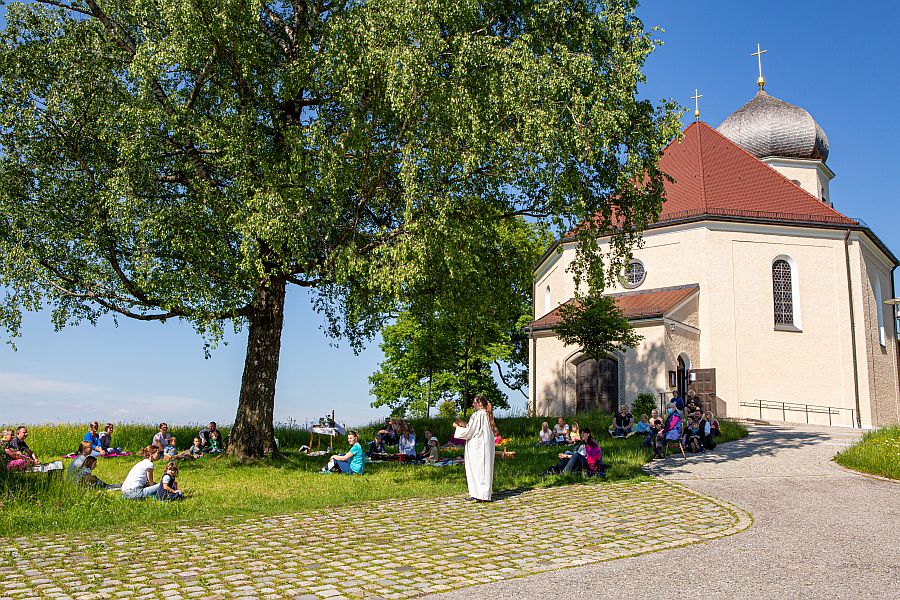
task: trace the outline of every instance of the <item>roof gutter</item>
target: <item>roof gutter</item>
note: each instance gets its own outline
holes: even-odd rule
[[[848,228],[844,237],[844,244],[849,305],[850,317],[851,339],[855,402],[856,410],[856,426],[861,428],[861,410],[859,389],[858,356],[855,327],[855,314],[853,296],[853,289],[851,275],[851,264],[849,248],[849,239],[853,229]]]

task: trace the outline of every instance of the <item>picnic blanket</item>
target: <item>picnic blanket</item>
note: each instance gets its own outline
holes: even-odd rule
[[[131,456],[133,454],[130,452],[107,452],[106,456],[101,456],[101,458],[111,458],[127,456]],[[79,455],[76,453],[72,453],[62,457],[62,458],[73,459]]]

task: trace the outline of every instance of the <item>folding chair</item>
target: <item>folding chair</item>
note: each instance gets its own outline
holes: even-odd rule
[[[686,460],[686,455],[685,450],[683,445],[684,427],[684,419],[682,418],[680,426],[680,431],[677,440],[665,440],[665,451],[664,455],[667,457],[669,452],[669,448],[671,444],[677,443],[677,444],[683,456]]]

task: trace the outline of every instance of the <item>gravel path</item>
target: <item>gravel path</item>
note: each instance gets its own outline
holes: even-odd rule
[[[834,454],[857,439],[858,432],[843,429],[755,427],[747,439],[719,446],[714,452],[696,456],[671,458],[652,464],[654,474],[732,503],[754,515],[752,528],[737,535],[692,546],[475,587],[433,597],[451,599],[474,598],[531,598],[563,596],[570,600],[595,597],[646,598],[700,597],[705,598],[900,598],[900,483],[873,479],[844,470],[831,461]],[[654,590],[648,594],[647,581],[654,581]]]

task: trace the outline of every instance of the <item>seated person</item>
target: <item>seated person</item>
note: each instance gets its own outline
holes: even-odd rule
[[[79,473],[87,457],[92,454],[92,446],[90,441],[82,441],[79,445],[76,456],[69,465],[67,470],[66,477],[72,480],[76,480]]]
[[[386,454],[382,436],[381,434],[377,434],[374,439],[369,445],[368,450],[365,454],[370,458],[383,458]]]
[[[101,449],[107,454],[122,454],[123,452],[121,448],[112,446],[112,434],[115,426],[109,422],[105,424],[104,431],[98,434]]]
[[[650,429],[642,445],[644,447],[656,448],[656,439],[658,435],[663,429],[663,422],[659,417],[650,422]]]
[[[634,431],[637,434],[649,434],[651,427],[648,419],[648,415],[642,413],[640,420],[636,425]]]
[[[348,444],[351,446],[348,452],[342,455],[336,454],[331,456],[329,461],[323,469],[319,473],[325,473],[338,472],[346,474],[363,474],[365,465],[364,454],[358,440],[358,435],[356,431],[351,430],[347,432]]]
[[[158,446],[147,446],[138,453],[142,460],[133,466],[126,477],[121,488],[122,497],[126,499],[143,499],[157,494],[160,485],[154,481],[154,461],[161,459],[162,453]]]
[[[180,460],[193,457],[189,449],[179,453],[177,450],[177,438],[171,435],[168,439],[168,445],[162,449],[165,460]]]
[[[629,407],[626,405],[622,405],[616,414],[609,428],[609,433],[614,437],[626,437],[632,435],[633,433],[632,429],[634,425],[633,415],[629,411]]]
[[[685,407],[685,402],[683,398],[678,390],[672,390],[673,397],[670,403],[675,405],[676,410],[683,411]]]
[[[700,430],[702,438],[703,447],[710,450],[716,448],[715,435],[713,434],[712,421],[713,421],[711,412],[707,411],[704,415],[704,417],[700,422]]]
[[[430,440],[433,438],[437,439],[432,430],[426,428],[423,439],[426,441],[423,445],[423,450],[417,454],[417,458],[424,459],[428,457],[430,453]]]
[[[206,428],[203,429],[198,432],[198,436],[201,441],[201,447],[207,452],[214,433],[218,436],[220,452],[224,447],[224,442],[220,431],[218,430],[216,422],[211,421]]]
[[[31,450],[26,441],[28,434],[28,429],[24,426],[21,425],[16,428],[15,435],[12,441],[14,448],[25,458],[31,461],[33,466],[40,466],[41,462],[36,455],[33,450]]]
[[[203,450],[202,441],[199,436],[194,438],[192,446],[187,450],[190,454],[191,458],[197,459],[203,456]]]
[[[164,451],[168,445],[170,436],[168,432],[168,427],[167,423],[163,422],[159,424],[159,430],[157,434],[155,434],[151,442],[151,446],[156,446]]]
[[[416,438],[415,433],[411,428],[407,431],[403,431],[400,436],[398,443],[398,449],[401,460],[410,460],[416,458]]]
[[[580,437],[574,450],[564,452],[559,454],[559,462],[548,470],[546,474],[578,472],[601,475],[605,473],[605,466],[602,462],[602,451],[593,437],[590,428],[585,428],[580,431]]]
[[[710,424],[711,434],[715,437],[720,437],[720,431],[719,422],[714,417],[710,411],[706,411],[706,418]]]
[[[553,440],[553,433],[550,429],[548,423],[546,421],[541,424],[541,429],[539,432],[539,439],[537,445],[542,446],[550,445]]]
[[[679,442],[682,434],[682,419],[674,403],[670,403],[667,409],[666,422],[654,438],[654,453],[656,458],[662,458],[666,443],[670,441]]]
[[[92,421],[89,425],[89,431],[84,435],[83,440],[91,443],[92,447],[92,454],[95,456],[106,456],[106,451],[102,446],[99,433],[98,434],[99,424],[97,421]]]
[[[16,470],[21,471],[29,470],[35,466],[34,461],[29,457],[23,454],[16,449],[13,440],[13,431],[10,429],[4,429],[0,435],[2,435],[2,440],[0,440],[0,444],[2,444],[2,455],[0,455],[0,464],[8,471]]]
[[[101,480],[92,473],[97,464],[97,457],[91,453],[85,456],[81,467],[75,472],[74,477],[75,482],[88,487],[111,489],[118,489],[122,486],[112,484],[108,484]]]
[[[569,441],[569,426],[561,416],[553,429],[553,443],[557,445],[564,444]]]
[[[222,441],[220,431],[217,430],[209,432],[208,446],[204,449],[208,453],[220,453],[223,451],[224,445]]]
[[[703,448],[699,423],[693,416],[689,418],[687,429],[686,428],[682,437],[682,443],[686,449],[692,452],[698,452],[704,449]]]
[[[433,436],[428,439],[425,452],[424,462],[428,464],[434,463],[440,460],[439,455],[439,451],[438,438]]]
[[[574,445],[576,445],[581,442],[580,428],[577,422],[573,421],[569,433],[569,442]]]
[[[166,466],[156,494],[157,499],[161,501],[175,501],[184,499],[183,491],[179,487],[176,481],[178,470],[178,464],[170,460]]]
[[[378,431],[378,434],[382,436],[382,439],[386,445],[396,445],[399,437],[393,421],[390,417],[386,417],[383,428]]]

